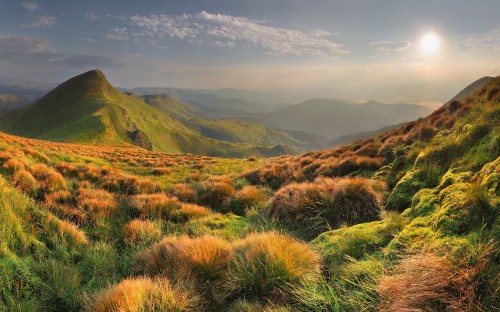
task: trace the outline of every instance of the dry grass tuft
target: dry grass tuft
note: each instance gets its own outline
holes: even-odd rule
[[[320,274],[320,256],[304,243],[292,238],[272,232],[252,234],[234,244],[233,251],[234,255],[228,272],[227,285],[228,291],[233,295],[258,298],[269,297],[279,300],[288,298],[290,287],[297,286],[305,282],[316,280]]]
[[[184,289],[181,291],[174,288],[168,280],[159,278],[155,279],[144,277],[126,279],[114,286],[98,294],[88,306],[86,311],[99,312],[134,312],[157,311],[173,312],[182,311],[194,311],[198,300],[197,295]]]
[[[181,208],[181,204],[176,197],[170,197],[162,193],[156,194],[143,194],[135,195],[129,200],[129,204],[131,208],[135,209],[139,215],[143,218],[160,219],[164,219],[166,220],[177,217],[179,213],[179,209]]]
[[[209,215],[210,214],[210,210],[206,207],[194,204],[184,203],[182,203],[179,212],[182,218],[187,219],[193,219],[198,218]]]
[[[22,169],[18,171],[12,176],[12,184],[16,187],[22,191],[26,193],[34,193],[39,187],[39,186],[36,180],[32,175],[31,173],[25,170]]]
[[[134,267],[136,273],[150,276],[163,275],[175,280],[192,276],[200,278],[203,281],[211,281],[219,279],[223,276],[231,259],[231,251],[230,244],[221,238],[213,236],[207,236],[192,238],[184,235],[178,237],[174,236],[166,237],[160,242],[140,253],[135,260]]]
[[[135,219],[124,225],[123,230],[123,240],[125,244],[129,246],[149,244],[157,241],[161,239],[162,233],[161,228],[156,224],[150,221],[137,219]]]
[[[380,311],[394,312],[433,311],[466,311],[459,294],[456,290],[455,285],[458,275],[454,272],[451,263],[445,257],[437,255],[433,253],[422,253],[404,257],[400,262],[393,273],[382,278],[377,291],[381,295],[382,303],[379,308]]]

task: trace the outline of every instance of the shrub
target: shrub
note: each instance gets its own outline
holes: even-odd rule
[[[134,219],[123,226],[123,240],[125,244],[129,246],[140,245],[148,245],[161,239],[162,233],[161,228],[156,224],[152,222],[138,219]]]
[[[452,270],[450,262],[445,258],[432,253],[420,253],[403,258],[397,266],[393,273],[382,278],[379,286],[377,290],[381,297],[382,301],[379,311],[419,311],[422,309],[429,311],[465,311],[464,307],[460,301],[458,293],[453,291],[454,283],[457,277]]]
[[[197,205],[196,204],[182,203],[179,212],[182,218],[187,220],[192,219],[198,218],[209,215],[210,213],[209,209],[203,206]]]
[[[139,253],[134,262],[134,271],[139,274],[144,274],[150,276],[162,275],[175,280],[180,278],[193,276],[199,278],[201,282],[218,280],[222,278],[227,269],[228,264],[231,259],[231,251],[230,244],[221,238],[214,236],[207,236],[192,238],[185,236],[176,237],[171,236],[163,239],[162,241]]]
[[[136,210],[139,215],[144,218],[149,218],[154,219],[158,218],[167,220],[178,216],[181,205],[176,197],[170,197],[164,194],[161,193],[157,194],[143,194],[135,195],[130,199],[129,203],[130,207]]]
[[[318,179],[313,183],[294,183],[280,189],[271,200],[267,210],[269,216],[285,224],[291,228],[299,230],[304,229],[311,231],[315,234],[331,227],[339,227],[345,223],[353,224],[371,221],[379,218],[383,201],[384,188],[382,183],[361,178],[324,179]]]
[[[256,204],[265,200],[266,196],[261,190],[254,186],[245,186],[240,190],[235,193],[228,201],[226,206],[229,211],[239,215],[243,215],[246,210],[250,208]]]
[[[284,299],[289,297],[291,288],[304,282],[316,280],[320,274],[320,258],[318,254],[309,248],[306,244],[289,237],[272,232],[251,234],[244,239],[235,243],[233,247],[233,259],[230,263],[227,280],[227,288],[230,294],[247,298],[255,298],[274,297]]]
[[[98,294],[92,302],[88,304],[87,310],[95,312],[119,312],[123,311],[132,312],[155,311],[175,312],[178,311],[194,311],[197,301],[197,296],[191,292],[184,289],[181,291],[174,288],[168,280],[159,278],[153,279],[142,277],[126,279],[114,286]]]
[[[34,193],[39,187],[39,186],[36,180],[32,175],[32,174],[25,170],[21,169],[12,176],[12,184],[16,187],[22,191],[26,193]]]

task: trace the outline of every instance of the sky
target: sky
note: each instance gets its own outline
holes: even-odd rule
[[[416,103],[436,106],[446,101],[468,84],[482,76],[500,76],[500,1],[496,0],[250,0],[147,0],[88,0],[82,1],[52,0],[26,1],[0,0],[0,79],[53,83],[62,81],[90,69],[101,68],[113,85],[128,88],[149,86],[206,89],[236,88],[274,93],[291,102],[298,102],[307,98],[332,97],[362,101],[373,99],[393,103],[397,102]]]

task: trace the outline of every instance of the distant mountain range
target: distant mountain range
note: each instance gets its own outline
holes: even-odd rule
[[[408,104],[385,104],[375,101],[371,101],[364,103],[359,103],[338,99],[312,99],[301,103],[276,110],[272,112],[252,117],[249,120],[260,123],[264,125],[282,129],[307,132],[323,136],[330,140],[346,135],[364,131],[369,131],[411,120],[430,114],[432,109],[424,106]]]

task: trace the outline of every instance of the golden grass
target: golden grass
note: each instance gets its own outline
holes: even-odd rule
[[[379,286],[377,290],[381,297],[382,304],[378,307],[380,311],[395,312],[438,311],[464,311],[466,310],[461,301],[459,295],[454,288],[454,284],[457,279],[457,274],[453,271],[451,263],[445,257],[437,255],[433,253],[420,253],[403,258],[397,266],[393,273],[382,278]]]
[[[87,311],[98,312],[135,312],[158,311],[170,312],[189,311],[196,311],[195,307],[198,299],[197,295],[184,289],[181,291],[175,289],[168,280],[160,278],[153,279],[145,277],[138,277],[136,278],[129,278],[124,280],[118,284],[102,292],[95,297],[94,301],[88,304]]]
[[[186,277],[196,277],[201,279],[201,281],[220,279],[224,274],[231,259],[231,248],[230,244],[220,237],[212,236],[205,236],[193,238],[184,235],[182,236],[170,236],[165,238],[160,242],[152,246],[148,249],[139,253],[134,262],[134,271],[139,274],[143,274],[151,276],[161,275],[166,276],[175,280]]]
[[[181,204],[176,197],[170,197],[163,193],[156,194],[143,194],[135,195],[129,199],[129,204],[133,209],[137,210],[138,214],[143,218],[160,219],[165,219],[167,220],[174,217],[178,215]]]
[[[134,219],[123,226],[123,240],[126,245],[131,246],[151,243],[160,240],[162,233],[161,228],[156,224],[150,221],[142,220],[138,219]]]
[[[182,218],[187,219],[193,219],[202,217],[206,216],[210,214],[210,210],[206,207],[194,204],[186,203],[182,203],[179,212]]]
[[[228,271],[227,288],[230,293],[244,296],[261,298],[267,297],[288,298],[290,287],[297,286],[306,281],[314,281],[319,277],[321,260],[319,254],[311,249],[304,243],[290,237],[273,232],[250,234],[244,239],[235,243],[232,249],[234,255]]]
[[[39,186],[36,180],[31,173],[25,170],[22,169],[18,171],[13,175],[11,180],[12,184],[20,190],[26,193],[31,193],[36,191],[39,187]]]

